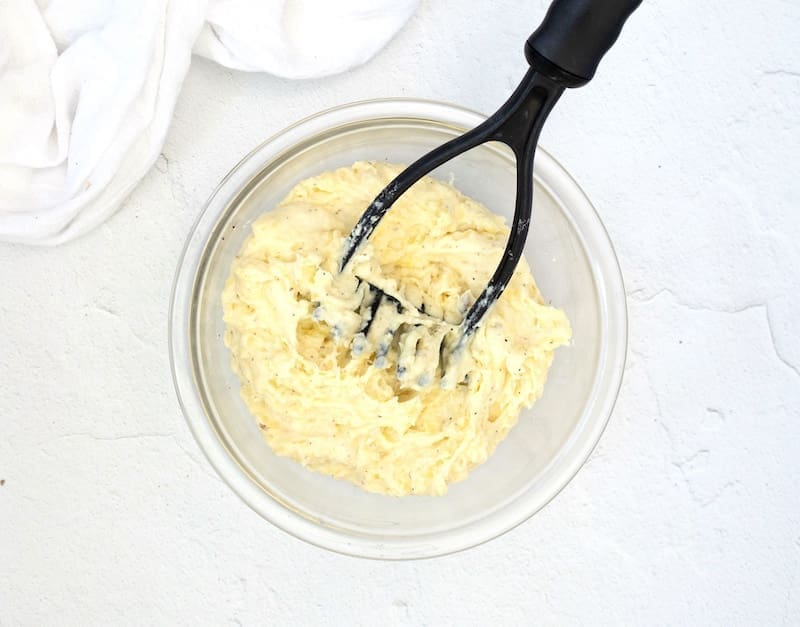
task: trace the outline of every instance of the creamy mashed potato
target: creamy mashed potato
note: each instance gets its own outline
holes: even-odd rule
[[[398,377],[396,340],[378,368],[374,337],[355,355],[352,347],[362,320],[358,313],[364,285],[355,276],[397,297],[406,307],[393,324],[408,323],[434,342],[457,327],[464,312],[485,287],[503,251],[509,232],[503,220],[450,185],[426,177],[400,198],[343,274],[337,273],[345,238],[371,200],[403,168],[380,163],[361,162],[299,182],[278,207],[253,222],[252,232],[233,263],[222,297],[226,329],[225,342],[232,352],[232,366],[241,381],[241,394],[274,452],[290,457],[311,469],[349,481],[369,491],[394,495],[444,495],[449,483],[464,479],[472,468],[484,462],[517,421],[520,410],[540,398],[555,348],[569,343],[571,332],[565,313],[544,303],[526,261],[520,263],[509,285],[473,337],[459,365],[458,384],[449,389],[420,379],[426,365],[399,369],[408,376]],[[437,349],[425,359],[416,358],[436,371]]]

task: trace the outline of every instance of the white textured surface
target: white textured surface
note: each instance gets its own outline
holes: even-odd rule
[[[230,71],[195,59],[162,158],[120,213],[94,233],[59,249],[0,246],[0,480],[0,624],[490,624],[629,623],[796,624],[800,619],[800,345],[797,313],[800,302],[800,45],[800,5],[792,1],[700,3],[689,0],[647,0],[591,85],[563,98],[542,142],[574,174],[598,207],[617,246],[630,292],[631,356],[617,411],[590,462],[558,498],[529,522],[494,542],[455,556],[417,563],[377,563],[341,557],[301,543],[265,523],[216,478],[188,432],[172,391],[166,348],[166,314],[173,268],[187,231],[212,187],[252,145],[300,117],[347,100],[402,95],[444,99],[489,112],[523,73],[522,44],[543,13],[543,0],[494,1],[426,0],[401,35],[369,65],[347,75],[301,83]]]

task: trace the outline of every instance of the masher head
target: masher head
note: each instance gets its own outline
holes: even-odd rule
[[[370,360],[373,367],[383,369],[393,367],[401,388],[419,390],[435,383],[446,389],[468,382],[468,373],[461,357],[464,351],[457,346],[463,337],[460,326],[426,314],[423,306],[417,307],[400,296],[391,294],[370,282],[356,277],[357,283],[353,297],[346,300],[347,309],[343,311],[341,301],[319,302],[313,314],[314,319],[328,324],[333,330],[333,340],[349,346],[352,357]]]

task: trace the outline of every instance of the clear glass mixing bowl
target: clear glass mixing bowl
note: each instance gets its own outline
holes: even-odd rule
[[[313,544],[347,554],[374,558],[397,559],[430,557],[470,547],[500,535],[533,515],[564,487],[588,457],[604,429],[617,395],[623,372],[627,339],[626,303],[620,270],[606,231],[594,209],[576,183],[554,159],[540,148],[536,155],[534,219],[525,252],[544,297],[568,313],[575,337],[572,345],[558,349],[543,397],[527,412],[490,459],[442,497],[389,497],[368,493],[348,483],[317,474],[271,452],[239,395],[239,384],[230,367],[230,356],[222,340],[224,331],[220,295],[232,261],[256,217],[274,207],[300,179],[363,159],[407,163],[483,120],[479,114],[444,103],[395,99],[350,104],[305,119],[258,146],[225,177],[203,210],[188,239],[176,273],[170,313],[170,355],[175,386],[184,414],[201,448],[221,476],[248,505],[278,527]],[[433,172],[510,220],[514,204],[515,166],[511,152],[493,143],[476,148]]]

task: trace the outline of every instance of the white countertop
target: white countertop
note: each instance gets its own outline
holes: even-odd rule
[[[572,172],[598,208],[615,243],[627,282],[631,322],[629,363],[617,408],[596,452],[565,491],[533,519],[499,539],[459,555],[413,563],[380,563],[344,557],[304,544],[264,522],[218,479],[190,435],[173,392],[167,355],[166,316],[174,267],[188,230],[215,184],[254,145],[298,118],[342,102],[399,95],[439,99],[490,112],[504,99],[524,72],[523,43],[543,14],[545,0],[424,0],[412,21],[372,63],[345,75],[299,83],[227,70],[196,58],[180,99],[162,158],[110,222],[78,241],[53,249],[0,245],[0,624],[420,624],[798,624],[800,616],[800,137],[800,4],[792,0],[732,1],[646,0],[590,86],[565,95],[546,129],[541,143]]]

